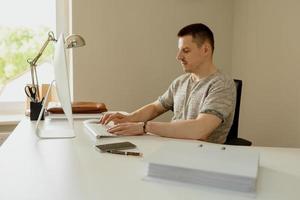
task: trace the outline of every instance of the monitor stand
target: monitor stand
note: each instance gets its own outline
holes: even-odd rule
[[[70,138],[74,138],[75,136],[74,128],[73,127],[73,123],[71,123],[69,128],[52,128],[46,129],[39,127],[42,116],[43,111],[44,112],[47,100],[48,100],[51,89],[55,81],[56,80],[53,80],[50,85],[48,89],[44,100],[43,103],[38,119],[36,123],[35,130],[36,135],[41,139],[61,139],[66,138],[64,139]]]

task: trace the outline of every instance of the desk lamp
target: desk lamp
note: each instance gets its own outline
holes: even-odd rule
[[[65,40],[65,44],[66,48],[75,48],[83,46],[86,44],[85,41],[82,36],[81,36],[77,34],[74,34],[67,36]]]
[[[57,39],[55,39],[54,34],[51,30],[48,34],[48,38],[47,39],[38,53],[34,59],[28,59],[27,62],[28,62],[30,66],[32,83],[32,87],[35,87],[37,92],[37,96],[38,98],[40,97],[39,92],[39,88],[37,72],[36,70],[37,62],[42,55],[45,49],[51,41],[56,42],[57,42]],[[65,40],[65,47],[68,48],[75,48],[80,47],[85,45],[85,41],[82,36],[81,36],[77,34],[74,34],[67,36]]]
[[[30,119],[33,120],[37,120],[40,113],[40,111],[42,107],[42,101],[40,99],[41,97],[39,92],[39,88],[38,77],[36,67],[37,66],[37,62],[44,52],[44,51],[50,42],[57,42],[57,39],[55,39],[54,34],[51,30],[48,34],[48,38],[47,39],[38,53],[33,59],[28,59],[27,62],[28,62],[30,66],[31,76],[32,85],[30,87],[30,91],[34,91],[34,97],[30,97],[35,100],[30,102]],[[64,48],[74,48],[84,46],[85,44],[83,37],[77,34],[73,34],[66,37],[67,38],[63,41],[64,45]]]

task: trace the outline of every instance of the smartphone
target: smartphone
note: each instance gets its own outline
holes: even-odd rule
[[[136,145],[130,142],[121,142],[117,143],[111,143],[99,145],[96,145],[96,147],[97,149],[102,151],[104,152],[112,150],[123,150],[132,149],[136,148]]]

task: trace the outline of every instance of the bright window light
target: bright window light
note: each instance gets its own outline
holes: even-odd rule
[[[1,9],[0,16],[0,101],[10,102],[23,101],[25,100],[24,86],[31,83],[29,64],[27,63],[27,59],[34,58],[39,51],[48,36],[48,32],[51,31],[56,32],[56,9],[55,0],[28,0],[24,1],[18,0],[0,0]],[[39,83],[50,83],[53,79],[52,59],[53,55],[53,44],[48,46],[42,57],[38,62],[38,73]]]

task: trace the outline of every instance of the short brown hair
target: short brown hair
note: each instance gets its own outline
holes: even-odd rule
[[[195,39],[198,46],[199,48],[203,43],[204,41],[208,41],[212,48],[212,53],[214,50],[214,38],[213,33],[208,26],[205,25],[201,23],[197,23],[195,24],[191,24],[182,28],[178,33],[177,35],[178,37],[182,37],[188,35],[190,35]]]

